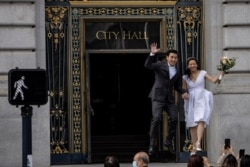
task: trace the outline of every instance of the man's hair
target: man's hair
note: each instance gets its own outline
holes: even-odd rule
[[[119,160],[116,156],[108,156],[105,158],[104,167],[120,167]]]
[[[162,60],[169,56],[171,53],[177,54],[178,56],[178,54],[177,50],[171,49],[166,52],[161,52],[157,53],[158,60]]]
[[[138,160],[142,160],[145,164],[149,164],[150,160],[148,154],[147,153],[142,151],[143,152],[138,152],[137,154],[138,156]]]
[[[171,49],[166,52],[166,56],[169,56],[170,54],[171,53],[178,54],[177,50],[173,49]]]

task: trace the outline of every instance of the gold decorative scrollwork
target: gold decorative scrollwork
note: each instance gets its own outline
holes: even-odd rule
[[[57,50],[59,41],[59,38],[64,38],[65,35],[63,31],[62,33],[63,27],[62,21],[67,15],[67,11],[69,10],[65,7],[46,7],[45,11],[46,11],[47,18],[49,23],[49,27],[50,31],[49,31],[47,36],[50,38],[54,37],[54,40],[55,50]]]
[[[195,39],[198,35],[196,28],[199,25],[197,24],[201,24],[201,8],[196,6],[191,6],[193,7],[187,6],[189,7],[180,7],[177,9],[178,13],[178,23],[183,25],[184,29],[186,33],[187,43],[190,45],[192,42],[192,38],[195,37]]]
[[[73,1],[84,1],[84,2],[87,2],[87,1],[95,1],[95,0],[68,0],[73,2]],[[151,0],[151,1],[177,1],[177,0]],[[110,1],[117,1],[117,0],[110,0]],[[59,1],[59,0],[56,0],[56,1]],[[126,0],[123,0],[123,1],[126,1]],[[49,0],[47,0],[48,2]],[[100,0],[101,2],[102,0]],[[147,0],[150,1],[150,0]],[[51,1],[51,0],[50,1]],[[62,0],[61,1],[62,1]],[[103,1],[104,1],[104,0]],[[194,1],[194,0],[193,1]]]
[[[66,26],[68,13],[68,8],[66,7],[49,6],[45,8],[46,18],[47,46],[48,50],[48,55],[47,60],[50,66],[48,71],[50,75],[49,93],[51,100],[50,112],[51,142],[50,141],[51,147],[51,154],[59,154],[68,153],[68,150],[67,132],[66,128],[67,116],[64,106],[65,99],[64,80],[59,78],[64,78],[65,74],[65,65],[60,60],[64,58],[66,53],[63,53],[65,44],[65,36],[67,35],[65,30],[68,28]]]

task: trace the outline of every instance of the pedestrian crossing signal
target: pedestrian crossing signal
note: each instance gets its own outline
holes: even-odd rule
[[[46,104],[48,100],[48,96],[47,81],[46,71],[42,69],[13,69],[9,71],[8,76],[8,95],[9,103],[13,105],[41,105]]]

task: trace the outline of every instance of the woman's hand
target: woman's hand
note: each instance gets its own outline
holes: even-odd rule
[[[224,76],[225,72],[224,71],[220,71],[220,74],[218,74]]]

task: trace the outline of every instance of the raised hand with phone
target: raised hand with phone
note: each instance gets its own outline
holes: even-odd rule
[[[231,145],[230,139],[228,138],[227,137],[224,141],[224,147],[222,149],[222,155],[223,153],[226,154],[231,154],[235,155],[233,148]]]
[[[230,142],[230,140],[231,139],[227,138],[224,140],[224,144],[221,149],[221,155],[217,161],[217,166],[220,167],[224,159],[227,155],[231,154],[235,156],[234,150]]]
[[[225,149],[230,148],[230,139],[228,138],[226,138],[224,143],[224,147]]]
[[[243,158],[241,157],[245,155],[245,149],[240,149],[239,152],[239,159]]]

